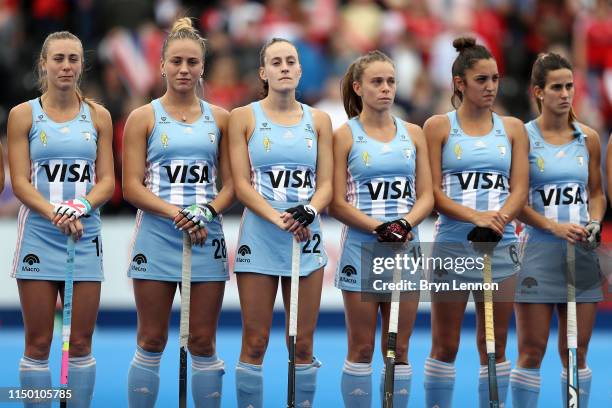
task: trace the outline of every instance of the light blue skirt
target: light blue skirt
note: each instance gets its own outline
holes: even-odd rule
[[[517,284],[515,301],[523,303],[567,303],[567,243],[551,234],[534,228],[526,228],[521,235],[521,262],[522,266]],[[602,277],[598,257],[595,251],[588,250],[579,244],[575,244],[575,290],[577,302],[597,302],[603,300],[601,281]]]
[[[285,231],[255,214],[246,207],[241,222],[239,239],[234,266],[234,273],[251,272],[279,276],[291,276],[291,265],[293,234]],[[311,233],[311,239],[301,243],[300,262],[300,276],[306,276],[326,265],[328,260],[326,252],[324,248],[319,215],[309,226]],[[281,212],[288,208],[304,203],[270,202],[271,205]]]
[[[67,243],[68,237],[59,231],[50,221],[26,207],[22,205],[18,217],[18,237],[11,276],[20,279],[46,280],[63,281],[66,277]],[[84,234],[75,246],[74,281],[103,281],[102,250],[100,219],[99,212],[95,211],[91,216],[81,218]]]
[[[133,244],[129,259],[128,276],[135,279],[143,279],[176,282],[181,282],[182,264],[183,231],[175,230],[173,220],[144,212],[139,210],[136,217],[136,223]],[[203,247],[192,245],[192,281],[196,282],[215,281],[224,281],[229,279],[226,246],[222,228],[222,219],[220,215],[212,222],[207,224],[208,235]]]

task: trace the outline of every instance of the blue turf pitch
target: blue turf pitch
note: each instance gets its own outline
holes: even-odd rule
[[[134,330],[102,328],[97,328],[94,340],[94,354],[97,360],[97,376],[93,407],[126,407],[126,385],[127,371],[134,352],[135,334]],[[342,407],[342,400],[339,392],[341,370],[346,351],[345,331],[325,328],[317,331],[315,341],[316,356],[324,363],[318,377],[315,407]],[[598,330],[592,339],[589,354],[589,364],[593,371],[593,379],[590,408],[612,407],[612,359],[609,354],[612,332],[605,330]],[[285,402],[287,358],[281,330],[274,328],[264,365],[264,398],[266,407],[283,407]],[[462,334],[460,351],[457,360],[457,377],[454,396],[454,407],[477,407],[477,381],[478,365],[474,332],[467,330]],[[178,332],[174,329],[170,334],[168,344],[162,360],[160,373],[161,381],[157,407],[173,407],[177,405],[178,348]],[[223,407],[235,407],[234,370],[240,346],[240,331],[236,328],[220,329],[217,340],[219,356],[225,361],[226,373],[224,380]],[[18,363],[23,351],[23,335],[20,329],[1,329],[0,342],[3,351],[0,355],[0,386],[18,386]],[[546,356],[542,366],[542,391],[540,397],[540,406],[560,407],[560,365],[556,348],[556,333],[552,331]],[[424,407],[423,372],[423,363],[429,351],[430,336],[428,331],[418,328],[412,336],[410,348],[410,358],[414,371],[410,401],[410,407]],[[59,379],[60,338],[55,336],[50,361],[55,385]],[[375,355],[373,382],[374,394],[373,407],[379,406],[378,388],[379,378],[382,367],[382,359],[379,352]],[[508,355],[514,364],[516,360],[516,337],[512,332],[508,341]],[[19,406],[15,404],[4,404],[10,407]],[[507,407],[511,406],[509,397]]]

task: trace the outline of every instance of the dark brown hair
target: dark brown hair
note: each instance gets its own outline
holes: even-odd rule
[[[492,59],[493,57],[489,50],[482,45],[476,43],[476,39],[472,37],[458,37],[453,42],[453,46],[459,54],[456,58],[452,66],[452,77],[458,76],[465,80],[465,71],[473,67],[479,60],[486,59]],[[456,88],[453,79],[453,94],[451,98],[451,103],[454,108],[457,109],[459,105],[456,101],[457,97],[461,103],[463,100],[463,95],[461,91]]]
[[[274,37],[264,44],[261,49],[259,54],[260,58],[260,68],[265,67],[265,54],[267,49],[272,45],[276,43],[284,42],[289,44],[296,48],[296,52],[297,54],[297,49],[294,44],[290,41],[286,39],[282,38]],[[262,92],[262,97],[264,98],[268,95],[269,89],[269,85],[267,81],[261,79],[263,89]],[[299,54],[298,56],[298,62],[299,60]]]
[[[541,53],[533,64],[531,76],[531,82],[533,87],[538,87],[543,90],[545,88],[548,72],[560,69],[566,69],[573,70],[571,63],[567,59],[560,55],[555,53]],[[577,118],[572,108],[570,108],[568,119],[569,126],[573,128],[573,123]],[[538,110],[541,114],[542,110],[542,101],[536,97],[536,102]]]
[[[354,92],[353,85],[354,82],[361,82],[364,71],[369,64],[376,61],[387,62],[394,66],[393,61],[385,54],[378,50],[374,50],[358,58],[349,66],[342,79],[341,84],[341,91],[344,109],[350,119],[359,115],[363,108],[362,98]]]

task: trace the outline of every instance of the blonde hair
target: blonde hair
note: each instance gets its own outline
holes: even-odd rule
[[[206,41],[193,26],[192,19],[186,16],[175,21],[170,32],[163,43],[162,52],[162,59],[165,59],[168,46],[171,41],[181,39],[189,39],[195,41],[200,45],[202,52],[202,59],[203,61],[206,53]]]
[[[57,40],[72,40],[79,43],[81,50],[81,55],[82,71],[85,63],[82,43],[78,37],[67,31],[61,31],[57,32],[53,32],[46,37],[43,43],[36,68],[38,87],[42,94],[48,90],[47,73],[43,68],[43,62],[46,60],[49,48],[51,42]],[[79,84],[82,77],[82,72],[76,82],[76,94],[79,99],[88,103],[85,99],[80,88]]]

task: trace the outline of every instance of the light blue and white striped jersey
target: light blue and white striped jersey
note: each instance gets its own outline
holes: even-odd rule
[[[77,116],[70,121],[58,123],[50,119],[45,113],[38,98],[29,101],[32,111],[32,126],[29,133],[29,148],[31,164],[31,182],[47,201],[56,203],[84,196],[92,189],[96,182],[95,164],[97,152],[97,132],[91,118],[90,110],[87,103],[82,102]]]
[[[147,142],[147,157],[145,185],[150,191],[162,199],[174,205],[183,207],[195,204],[205,204],[210,202],[217,196],[216,180],[217,174],[220,139],[221,135],[216,123],[209,104],[200,100],[202,115],[193,123],[182,123],[175,120],[165,111],[159,99],[151,101],[154,110],[155,124]]]
[[[450,131],[448,139],[442,149],[442,189],[449,198],[462,205],[478,211],[495,211],[501,209],[509,195],[509,180],[511,165],[512,146],[504,128],[503,121],[496,113],[492,113],[493,127],[487,135],[481,136],[468,136],[461,128],[456,111],[447,113],[450,123]],[[443,228],[445,224],[461,222],[440,213],[438,228]],[[507,225],[504,236],[515,237],[511,223]]]
[[[368,136],[358,118],[356,117],[348,121],[353,137],[353,143],[347,159],[347,185],[346,200],[358,209],[370,216],[380,219],[394,219],[405,216],[412,208],[416,198],[415,183],[416,161],[416,149],[403,121],[394,117],[397,130],[394,139],[387,143],[381,142]]]
[[[316,186],[317,138],[310,107],[301,103],[303,112],[302,119],[298,124],[291,126],[280,125],[272,122],[266,116],[259,102],[250,103],[255,117],[255,127],[248,143],[248,148],[251,165],[251,184],[266,200],[286,202],[297,202],[310,201],[314,193]]]
[[[588,199],[589,155],[584,134],[577,123],[574,123],[575,133],[575,139],[568,143],[561,145],[553,145],[546,142],[543,137],[536,121],[534,120],[526,124],[530,145],[529,161],[530,165],[530,179],[529,204],[535,211],[556,222],[563,223],[573,223],[583,225],[589,222],[588,205]]]

